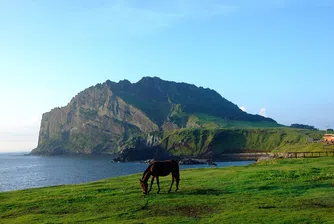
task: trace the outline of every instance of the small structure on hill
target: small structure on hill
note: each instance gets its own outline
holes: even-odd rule
[[[307,143],[317,143],[322,142],[322,139],[320,138],[309,138],[311,137],[307,138]]]

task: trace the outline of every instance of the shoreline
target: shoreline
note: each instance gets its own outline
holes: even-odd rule
[[[229,153],[227,154],[223,154],[218,157],[217,158],[229,161],[253,160],[257,160],[262,157],[268,157],[272,154],[270,153]]]
[[[102,156],[95,157],[68,156],[69,157],[59,156],[50,157],[42,156],[23,156],[22,154],[13,156],[9,155],[0,156],[0,178],[1,182],[0,187],[0,192],[44,187],[51,186],[77,184],[91,182],[116,177],[124,176],[138,173],[140,177],[142,173],[148,165],[141,162],[111,163],[111,158]],[[254,161],[217,163],[218,167],[246,165],[250,163],[254,163]],[[197,168],[215,168],[206,164],[180,165],[180,169]]]

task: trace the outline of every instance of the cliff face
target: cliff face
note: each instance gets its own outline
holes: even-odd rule
[[[158,126],[153,122],[141,111],[126,102],[114,94],[108,85],[105,84],[92,87],[85,90],[72,99],[68,105],[62,108],[56,108],[47,113],[43,114],[39,136],[39,141],[37,149],[33,150],[32,154],[52,154],[75,153],[95,154],[106,153],[117,153],[120,142],[126,141],[129,137],[139,133],[146,133],[158,130]]]
[[[109,81],[89,88],[76,95],[66,107],[56,108],[47,113],[43,114],[40,131],[38,147],[32,151],[32,154],[42,154],[47,155],[76,153],[95,154],[109,153],[116,154],[121,153],[125,150],[139,148],[144,149],[158,144],[156,138],[148,134],[174,130],[181,128],[223,127],[228,121],[265,122],[277,125],[274,120],[256,115],[250,115],[240,110],[237,106],[223,98],[215,91],[183,83],[178,83],[166,81],[156,78],[145,77],[138,82],[133,84],[126,80],[116,83]],[[138,141],[146,143],[135,146],[131,142],[133,138],[145,140]],[[155,143],[151,144],[153,138]]]

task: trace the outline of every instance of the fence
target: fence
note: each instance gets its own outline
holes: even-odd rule
[[[287,152],[286,158],[307,158],[324,157],[333,156],[334,158],[334,151],[325,151],[321,152]]]

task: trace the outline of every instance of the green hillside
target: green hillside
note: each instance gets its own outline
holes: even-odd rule
[[[117,83],[109,81],[106,82],[113,92],[130,104],[133,105],[141,110],[149,117],[160,126],[166,121],[166,117],[173,115],[175,111],[190,114],[198,113],[221,118],[225,118],[231,120],[237,120],[259,122],[264,121],[276,123],[273,119],[264,117],[262,116],[249,114],[239,109],[239,107],[231,102],[224,98],[214,90],[207,88],[199,87],[189,84],[163,80],[157,77],[143,77],[141,80],[133,84],[126,80],[121,81]]]
[[[189,129],[191,128],[170,131],[163,134],[162,147],[174,155],[191,156],[203,156],[212,154],[213,158],[217,158],[225,153],[263,152],[277,152],[300,151],[315,151],[332,150],[332,148],[324,147],[323,143],[312,143],[311,139],[321,138],[324,132],[287,128],[252,128],[223,128],[217,129],[218,128],[209,129],[197,128]]]
[[[199,114],[201,113],[190,114],[182,112],[175,112],[171,114],[170,120],[176,124],[180,127],[184,128],[188,127],[193,128],[203,128],[207,129],[222,128],[258,128],[279,127],[283,127],[283,125],[277,124],[279,123],[264,120],[262,121],[251,121],[235,120],[231,120],[227,118],[223,118],[214,116],[211,116],[207,114]]]

